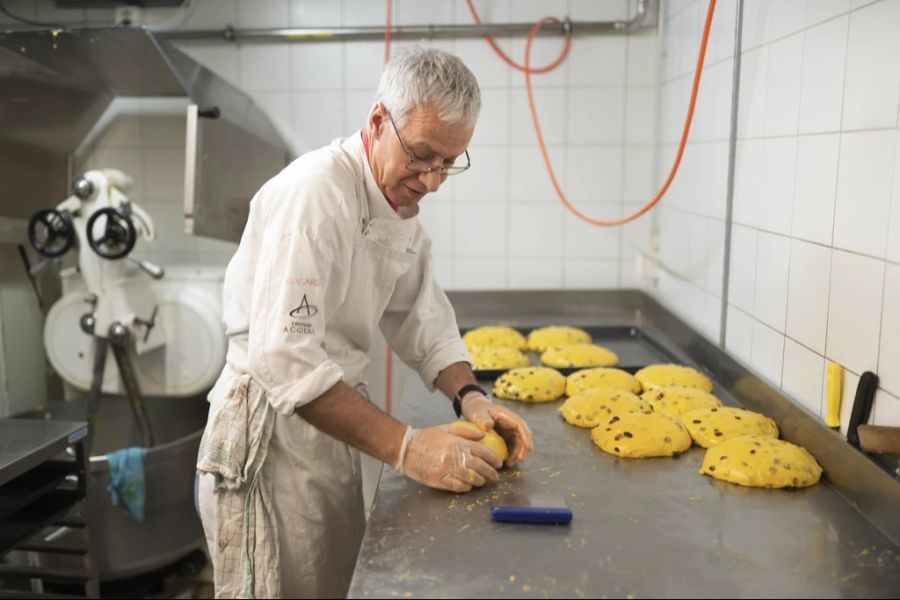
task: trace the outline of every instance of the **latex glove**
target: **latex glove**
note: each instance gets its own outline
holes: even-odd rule
[[[465,395],[460,402],[463,415],[466,419],[486,429],[493,429],[504,438],[509,449],[509,456],[505,462],[506,466],[511,466],[520,461],[524,461],[527,456],[533,449],[533,442],[532,433],[526,422],[512,411],[502,406],[494,404],[483,394],[474,391]]]
[[[502,465],[500,459],[490,450],[477,442],[486,434],[461,427],[437,426],[423,429],[407,428],[401,446],[396,470],[410,478],[430,487],[468,493],[473,487],[480,487],[488,481],[496,482],[500,479],[497,471]]]

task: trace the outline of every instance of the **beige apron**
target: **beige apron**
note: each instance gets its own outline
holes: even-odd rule
[[[278,540],[281,596],[302,598],[319,597],[343,597],[347,592],[365,527],[359,454],[357,450],[318,430],[296,414],[287,416],[276,412],[273,432],[260,483],[273,500],[274,514],[278,529]],[[415,219],[370,218],[369,204],[364,202],[363,221],[355,236],[348,294],[341,309],[352,314],[356,323],[378,323],[390,299],[397,281],[416,262],[416,254],[407,249],[416,229]],[[206,474],[200,478],[199,501],[201,516],[210,549],[217,547],[210,535],[216,530],[212,477]],[[339,328],[329,332],[332,345],[341,337]],[[325,347],[329,355],[343,351],[341,347]],[[361,387],[361,381],[345,381],[350,385]],[[359,197],[366,198],[364,186]]]

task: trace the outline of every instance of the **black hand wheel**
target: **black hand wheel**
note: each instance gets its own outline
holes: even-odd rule
[[[75,241],[75,231],[71,220],[68,214],[55,209],[42,209],[33,214],[29,220],[28,227],[28,238],[32,247],[43,256],[51,258],[63,255],[72,247]]]
[[[112,260],[120,259],[128,255],[134,247],[136,240],[136,231],[131,218],[118,209],[107,207],[96,211],[92,214],[87,223],[86,232],[88,243],[93,250],[101,257]]]

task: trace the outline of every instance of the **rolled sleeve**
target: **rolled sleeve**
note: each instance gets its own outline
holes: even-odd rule
[[[418,372],[423,381],[430,392],[435,391],[435,382],[439,374],[450,365],[460,362],[466,362],[471,365],[474,363],[465,343],[460,339],[449,339],[435,346],[420,365]]]
[[[473,363],[472,357],[460,336],[453,308],[445,294],[433,278],[430,254],[426,245],[421,254],[418,264],[399,281],[386,311],[380,322],[380,327],[386,338],[401,359],[418,373],[429,391],[434,391],[436,378],[440,372],[452,364],[459,362]]]
[[[343,369],[329,357],[322,345],[331,306],[339,305],[335,290],[342,288],[341,275],[336,269],[335,241],[313,237],[309,232],[301,231],[282,234],[267,245],[261,253],[252,286],[249,337],[249,364],[251,373],[267,392],[270,404],[280,413],[290,415],[300,407],[316,399],[344,377]]]

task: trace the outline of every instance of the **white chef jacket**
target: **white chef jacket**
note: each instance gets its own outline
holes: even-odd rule
[[[454,310],[433,278],[429,239],[416,218],[401,219],[387,203],[370,170],[359,133],[298,158],[261,188],[250,204],[250,214],[238,250],[227,268],[224,285],[224,320],[229,342],[225,370],[210,395],[213,416],[234,375],[249,374],[266,390],[268,402],[278,412],[261,482],[273,496],[279,535],[282,591],[285,596],[328,596],[345,594],[364,528],[358,451],[314,428],[295,413],[297,408],[316,399],[339,381],[359,387],[377,326],[403,361],[417,372],[430,391],[439,372],[455,362],[473,362],[459,335]],[[212,550],[215,532],[211,481],[200,482],[201,518]]]
[[[238,250],[227,269],[224,286],[224,318],[229,345],[226,361],[237,372],[249,373],[267,390],[272,407],[287,416],[342,380],[352,386],[359,382],[377,326],[403,361],[417,371],[430,391],[439,372],[456,361],[473,362],[459,334],[452,306],[432,277],[431,241],[416,218],[401,219],[387,203],[371,172],[359,134],[299,158],[261,188],[251,203],[249,218]]]

